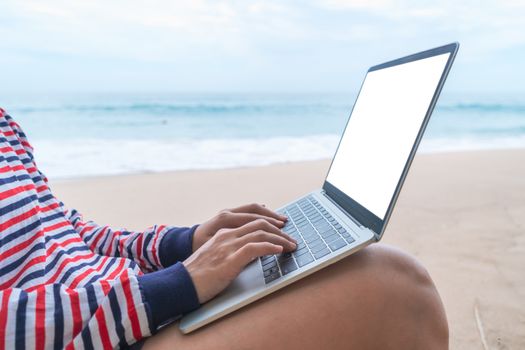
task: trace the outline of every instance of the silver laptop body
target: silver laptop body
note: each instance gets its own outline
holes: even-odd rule
[[[459,47],[459,43],[453,43],[371,67],[368,71],[355,103],[322,188],[314,191],[276,210],[288,216],[289,220],[283,230],[299,241],[296,252],[274,256],[261,257],[248,265],[232,284],[215,298],[182,318],[179,325],[182,333],[189,333],[242,307],[315,272],[381,239],[410,166]]]

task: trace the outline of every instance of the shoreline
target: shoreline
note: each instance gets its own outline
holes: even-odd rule
[[[450,330],[450,345],[451,349],[482,348],[479,324],[490,348],[525,349],[525,277],[523,270],[525,261],[525,149],[517,149],[416,155],[381,243],[397,246],[420,260],[430,273],[439,291],[446,309]],[[216,214],[218,210],[252,202],[262,203],[272,208],[277,208],[321,186],[329,166],[329,160],[324,160],[231,169],[184,171],[98,177],[51,182],[52,191],[69,209],[76,208],[88,219],[103,224],[134,229],[143,229],[154,224],[166,224],[187,226],[202,222]]]
[[[145,170],[136,172],[109,174],[99,174],[83,176],[57,177],[49,180],[53,183],[57,183],[87,180],[97,178],[127,177],[162,174],[175,174],[189,172],[212,172],[226,170],[237,170],[256,168],[262,168],[274,166],[280,166],[301,163],[329,162],[333,158],[321,158],[317,159],[296,161],[289,161],[270,163],[271,164],[237,166],[218,168],[204,168],[186,169],[174,170],[152,171]],[[453,154],[466,154],[483,152],[489,153],[496,152],[509,151],[511,152],[525,150],[525,146],[523,147],[514,147],[502,148],[482,149],[460,150],[449,150],[426,152],[422,152],[418,151],[415,158],[422,157]]]

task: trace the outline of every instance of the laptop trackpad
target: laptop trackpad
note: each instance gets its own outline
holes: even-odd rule
[[[200,308],[185,317],[185,321],[189,323],[204,319],[210,318],[215,319],[228,312],[224,312],[233,308],[237,309],[244,305],[249,303],[249,298],[259,293],[265,286],[263,274],[259,259],[256,259],[245,268],[238,277],[234,280],[230,286],[213,299],[205,304]]]

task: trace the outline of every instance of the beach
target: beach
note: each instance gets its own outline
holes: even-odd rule
[[[525,349],[525,191],[525,150],[519,149],[425,154],[416,156],[381,244],[395,245],[417,257],[428,269],[443,299],[450,326],[450,344],[452,349]],[[91,177],[50,181],[55,195],[69,207],[78,209],[86,218],[105,224],[133,229],[142,229],[153,224],[190,225],[201,222],[212,216],[220,209],[254,201],[276,208],[312,190],[320,187],[328,169],[329,160],[320,160],[231,169],[184,171]],[[178,332],[175,327],[167,332]]]

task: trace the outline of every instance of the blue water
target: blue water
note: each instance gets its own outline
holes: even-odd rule
[[[24,128],[36,150],[37,160],[49,177],[69,177],[154,171],[218,168],[260,165],[283,162],[328,158],[333,154],[340,134],[343,129],[356,96],[351,94],[150,94],[117,94],[101,95],[59,94],[46,96],[0,96],[0,103]],[[442,98],[434,113],[421,146],[421,152],[430,152],[517,147],[525,147],[525,101],[518,96],[456,96],[451,94]]]

